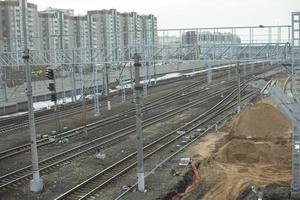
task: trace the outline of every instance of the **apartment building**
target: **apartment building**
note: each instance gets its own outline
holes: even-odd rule
[[[150,14],[151,15],[142,15],[140,16],[142,23],[142,39],[144,46],[149,46],[147,47],[156,46],[158,41],[157,24],[157,19],[154,15]]]
[[[24,50],[23,27],[22,18],[23,15],[22,12],[22,1],[20,0],[16,1],[8,0],[6,1],[0,1],[0,24],[1,22],[0,29],[0,51],[4,51],[11,52],[20,51]],[[38,14],[37,5],[30,3],[26,3],[27,17],[27,33],[28,39],[27,37],[28,48],[33,50],[39,48],[38,31]]]
[[[75,29],[75,25],[74,21],[75,19],[73,10],[59,9],[49,7],[44,11],[39,12],[39,23],[40,39],[42,42],[41,49],[67,49],[76,47],[76,36],[74,35]]]
[[[96,33],[97,47],[100,48],[103,53],[102,55],[104,60],[107,61],[114,61],[119,59],[121,52],[121,46],[122,48],[121,40],[120,17],[120,13],[118,12],[114,9],[110,9],[108,10],[100,10],[88,11],[88,16],[90,16],[95,19],[94,20],[96,24]]]
[[[130,58],[135,51],[140,51],[145,47],[151,48],[157,44],[157,18],[153,15],[139,15],[135,12],[121,13],[114,9],[109,9],[88,11],[87,15],[79,16],[74,16],[74,10],[70,9],[59,9],[50,7],[43,11],[37,12],[37,5],[27,3],[28,29],[28,47],[31,49],[43,50],[66,49],[83,48],[81,49],[96,48],[100,51],[100,59],[106,61],[126,60]],[[1,47],[0,51],[5,52],[10,51],[14,52],[16,49],[23,50],[22,36],[23,32],[22,25],[21,0],[7,0],[5,1],[0,1],[0,23],[3,23],[0,27],[0,41]]]
[[[124,55],[123,54],[124,59],[128,59],[132,57],[132,56],[136,50],[137,46],[141,46],[142,44],[142,23],[141,19],[137,13],[135,12],[131,12],[127,13],[121,13],[120,16],[121,36],[121,45],[123,49]]]
[[[199,31],[188,31],[182,35],[182,38],[183,44],[188,45],[192,45],[196,44],[201,45],[222,44],[237,44],[241,43],[241,41],[240,37],[231,33],[212,32],[206,31],[201,32]]]

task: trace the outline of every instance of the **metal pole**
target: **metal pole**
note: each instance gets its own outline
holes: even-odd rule
[[[154,72],[154,83],[156,86],[157,82],[157,78],[156,65],[155,61],[153,62]],[[178,71],[177,70],[177,72],[178,72]]]
[[[83,81],[82,96],[82,108],[83,106],[82,110],[83,108],[82,116],[82,120],[84,124],[84,131],[86,137],[87,135],[87,125],[86,110],[86,96],[87,92],[85,86],[85,82],[84,84],[85,80],[84,75],[83,73]]]
[[[72,53],[72,59],[73,63],[72,68],[72,83],[73,87],[72,96],[72,100],[73,102],[77,101],[77,97],[75,96],[77,96],[76,85],[75,70],[75,63],[74,65],[75,61],[75,53],[74,51],[76,50],[73,50]]]
[[[207,68],[207,75],[208,83],[211,83],[212,79],[212,70],[211,65],[209,62],[207,65],[208,70]]]
[[[81,88],[81,92],[82,96],[84,92],[84,86],[83,73],[83,68],[84,67],[80,66],[80,78]]]
[[[58,134],[60,132],[62,127],[61,124],[60,115],[60,111],[59,106],[57,101],[58,97],[57,96],[56,81],[55,70],[55,68],[53,72],[54,77],[53,78],[55,88],[54,86],[54,92],[56,96],[56,100],[54,101],[55,105],[54,110],[56,114],[57,118],[56,116],[56,130]]]
[[[64,48],[63,47],[63,19],[64,15],[62,11],[59,11],[59,12],[60,28],[59,26],[60,30],[60,45],[62,56],[62,62],[64,62],[63,56],[63,52],[62,52]],[[64,82],[65,78],[64,75],[65,75],[64,71],[64,67],[62,65],[62,75],[61,84],[63,95],[63,103],[65,103],[65,99],[66,95],[65,93]]]
[[[138,189],[140,192],[144,192],[145,188],[144,172],[143,143],[142,125],[141,106],[142,101],[141,94],[143,87],[140,83],[140,66],[141,68],[140,59],[140,55],[136,53],[133,58],[134,58],[135,64],[134,62],[135,70],[135,88],[134,86],[136,93],[136,123],[137,143],[137,167],[138,185]]]
[[[132,64],[130,61],[130,73],[131,85],[133,94],[132,92],[133,103],[134,101],[135,103],[135,97],[136,95],[134,87],[133,75]]]
[[[105,71],[104,69],[105,74],[104,72],[105,76],[105,93],[107,97],[107,106],[108,110],[111,110],[111,102],[109,98],[109,80],[108,63],[105,63],[105,69],[104,67]]]
[[[100,116],[99,103],[98,89],[98,85],[97,80],[98,75],[97,71],[98,73],[97,68],[96,70],[94,65],[94,74],[95,72],[94,79],[94,87],[95,97],[94,95],[95,101],[95,114],[93,115],[98,116]]]
[[[240,95],[241,91],[240,84],[240,74],[241,76],[240,70],[239,61],[238,59],[236,68],[237,72],[236,70],[237,74],[237,80],[238,88],[238,92],[237,96],[238,100],[237,108],[237,112],[240,113],[241,107],[240,103],[241,103]]]
[[[146,87],[148,87],[147,83],[148,85],[147,74],[147,66],[146,65],[148,64],[145,64],[144,73],[144,81],[143,85],[144,89],[144,96],[147,97],[148,93],[148,88]]]
[[[64,85],[65,75],[65,71],[64,70],[66,69],[62,68],[62,78],[61,83],[63,94],[63,103],[67,102],[65,100],[65,90]]]
[[[6,85],[6,71],[4,67],[2,67],[2,74],[1,76],[3,76],[3,80],[2,77],[0,77],[0,84],[1,88],[0,89],[3,90],[4,96],[4,102],[7,102],[8,101]]]
[[[27,87],[28,107],[29,121],[29,125],[31,136],[31,144],[32,164],[33,178],[30,182],[30,190],[34,192],[38,192],[42,190],[43,188],[43,180],[40,178],[38,161],[37,144],[36,139],[35,122],[34,118],[33,101],[32,93],[31,78],[31,68],[29,64],[29,51],[27,43],[27,2],[26,0],[22,0],[22,8],[23,28],[24,48],[25,48],[24,55],[23,59],[24,58],[26,65],[26,77]]]

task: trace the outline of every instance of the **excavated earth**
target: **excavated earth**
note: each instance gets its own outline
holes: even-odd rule
[[[290,190],[289,186],[291,178],[291,123],[272,105],[261,101],[253,105],[246,107],[241,113],[231,120],[229,124],[219,132],[209,134],[200,142],[189,149],[187,153],[193,159],[200,163],[198,170],[200,177],[200,181],[195,190],[182,198],[180,199],[189,200],[195,199],[212,200],[250,200],[258,199],[259,194],[265,199],[283,200],[290,199]],[[163,198],[167,200],[172,198]]]

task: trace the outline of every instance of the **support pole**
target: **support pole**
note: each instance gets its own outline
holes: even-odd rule
[[[95,65],[93,65],[93,82],[94,98],[94,112],[95,110],[94,116],[96,116],[96,117],[100,115],[99,109],[98,88],[97,81],[96,83],[97,77],[97,70]]]
[[[144,79],[143,87],[144,91],[144,96],[147,97],[148,93],[148,71],[147,73],[148,70],[147,63],[145,64]]]
[[[57,97],[56,81],[55,69],[53,69],[53,73],[54,89],[54,93],[56,96],[55,102],[54,100],[55,105],[54,109],[56,117],[56,132],[57,134],[61,132],[62,128],[60,117],[60,111],[59,106],[57,101],[58,95]]]
[[[108,110],[111,110],[111,102],[109,98],[110,94],[109,96],[109,74],[108,69],[108,65],[106,62],[104,70],[105,78],[104,76],[105,80],[105,93],[107,97],[107,106]]]
[[[155,60],[153,64],[154,70],[154,83],[156,86],[157,82],[157,78],[156,65]],[[177,72],[179,72],[178,69]]]
[[[96,84],[96,114],[94,115],[99,116],[100,116],[100,112],[99,97],[99,87],[97,81]],[[96,74],[96,80],[98,80],[98,70],[97,69],[95,70]]]
[[[130,61],[130,77],[131,81],[132,93],[133,102],[135,102],[136,93],[135,92],[134,86],[133,75],[132,64]]]
[[[80,70],[80,77],[81,89],[81,93],[83,96],[84,92],[84,82],[83,77],[84,79],[83,74],[83,68],[81,65]]]
[[[208,83],[211,83],[212,79],[212,71],[211,64],[207,64],[207,79]]]
[[[82,121],[84,124],[84,133],[86,137],[87,135],[87,120],[86,113],[87,115],[86,110],[86,98],[87,92],[84,84],[83,86],[82,101]],[[84,83],[84,80],[83,81]]]
[[[3,78],[1,76],[0,79],[0,91],[1,89],[3,94],[4,100],[4,102],[8,102],[7,91],[6,86],[7,88],[6,83],[6,71],[3,66],[2,74]]]
[[[76,50],[73,50],[72,53],[72,59],[73,63],[72,68],[72,87],[73,85],[72,92],[72,102],[76,102],[77,100],[77,94],[76,85],[75,70],[75,63],[74,65],[75,61],[75,53],[74,51]]]
[[[141,105],[142,101],[141,97],[141,93],[143,89],[143,87],[140,83],[140,66],[141,68],[140,59],[140,55],[136,53],[133,58],[134,58],[135,64],[134,62],[135,70],[135,88],[134,86],[136,93],[136,123],[137,143],[137,167],[138,185],[138,189],[140,192],[144,192],[145,188],[144,172],[143,149],[143,141],[142,126]]]
[[[32,164],[33,178],[30,182],[30,190],[34,192],[38,192],[42,190],[43,188],[43,181],[40,177],[39,171],[38,158],[37,147],[36,136],[35,123],[33,105],[32,89],[31,80],[31,68],[29,64],[29,51],[27,43],[27,2],[26,0],[22,0],[22,7],[23,29],[24,47],[25,49],[23,59],[25,60],[26,66],[26,77],[27,87],[28,107],[29,121],[29,125],[31,136],[31,146]]]
[[[237,97],[238,101],[237,106],[237,112],[240,113],[241,107],[240,102],[241,104],[241,99],[240,94],[241,96],[240,92],[241,94],[240,82],[240,78],[241,74],[240,70],[241,72],[240,68],[239,61],[237,61],[236,69],[237,77],[238,90],[237,91]]]

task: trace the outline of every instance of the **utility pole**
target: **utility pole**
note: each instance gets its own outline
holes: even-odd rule
[[[153,68],[154,78],[154,83],[156,86],[157,82],[157,78],[156,69],[156,64],[154,60],[153,64]]]
[[[107,62],[105,63],[104,72],[105,88],[105,93],[107,97],[107,106],[108,110],[111,110],[111,102],[109,98],[109,77],[108,72],[109,74],[108,69],[108,64]]]
[[[76,50],[73,50],[72,53],[72,63],[73,61],[72,70],[72,88],[73,86],[72,91],[72,102],[76,102],[77,100],[77,96],[76,98],[77,94],[76,85],[75,70],[75,63],[74,65],[75,61],[75,53],[74,51]]]
[[[6,83],[6,71],[4,67],[2,67],[2,70],[0,72],[0,91],[1,89],[4,97],[4,101],[7,102],[8,100],[6,86],[7,88]]]
[[[241,99],[240,94],[241,96],[240,80],[241,72],[239,64],[239,60],[238,60],[236,65],[237,81],[238,86],[238,90],[237,93],[238,91],[237,97],[238,101],[237,106],[237,112],[240,113],[241,107]]]
[[[211,83],[212,79],[212,71],[211,64],[210,63],[206,64],[207,66],[207,79],[208,83]]]
[[[94,64],[93,70],[94,68],[93,72],[94,70],[94,99],[95,112],[94,116],[100,116],[99,100],[98,91],[98,85],[97,81],[98,77],[98,73],[97,73],[98,71],[95,65]]]
[[[82,96],[82,121],[84,124],[84,133],[86,137],[87,135],[87,124],[86,109],[86,96],[87,92],[85,86],[85,80],[84,76],[85,77],[83,73],[83,79],[84,77],[83,81]]]
[[[44,185],[43,181],[40,177],[39,170],[38,159],[37,146],[36,137],[35,122],[34,118],[33,101],[32,93],[31,76],[31,68],[29,64],[29,51],[27,41],[27,2],[26,0],[22,0],[22,7],[23,29],[24,49],[24,53],[23,58],[26,64],[26,75],[27,89],[28,105],[29,125],[31,136],[31,146],[32,162],[33,178],[30,182],[30,190],[34,192],[38,192],[42,190]]]
[[[64,43],[63,36],[64,36],[63,27],[64,13],[61,11],[59,11],[59,21],[60,27],[59,25],[60,39],[60,45],[61,51],[63,51],[64,47]],[[64,68],[62,65],[62,75],[61,84],[63,95],[63,103],[65,103],[65,101],[66,95],[64,86],[65,74]],[[62,52],[62,62],[63,60],[64,62],[63,54]]]
[[[57,100],[57,96],[56,83],[56,79],[55,74],[53,69],[53,74],[54,90],[54,94],[51,95],[55,95],[51,98],[52,102],[54,99],[55,105],[55,111],[57,114],[56,120],[57,126],[57,133],[60,133],[62,129],[61,121],[60,118],[61,118],[60,115],[60,110]]]
[[[93,81],[94,99],[94,109],[95,111],[94,116],[100,116],[99,105],[98,87],[97,80],[98,76],[97,75],[97,71],[94,60],[93,39],[93,33],[92,24],[93,20],[92,16],[87,16],[88,22],[89,35],[89,39],[90,57],[91,65],[93,68]]]
[[[134,86],[133,75],[132,64],[130,61],[130,77],[132,90],[132,94],[133,102],[135,102],[135,95],[136,97]]]
[[[141,65],[140,60],[140,55],[136,53],[133,57],[134,58],[135,76],[135,88],[134,86],[136,93],[135,99],[136,105],[136,123],[137,143],[137,167],[138,185],[138,189],[140,192],[144,192],[145,188],[144,171],[144,167],[143,146],[143,138],[142,129],[141,102],[142,104],[141,94],[143,87],[140,83],[140,69]]]

